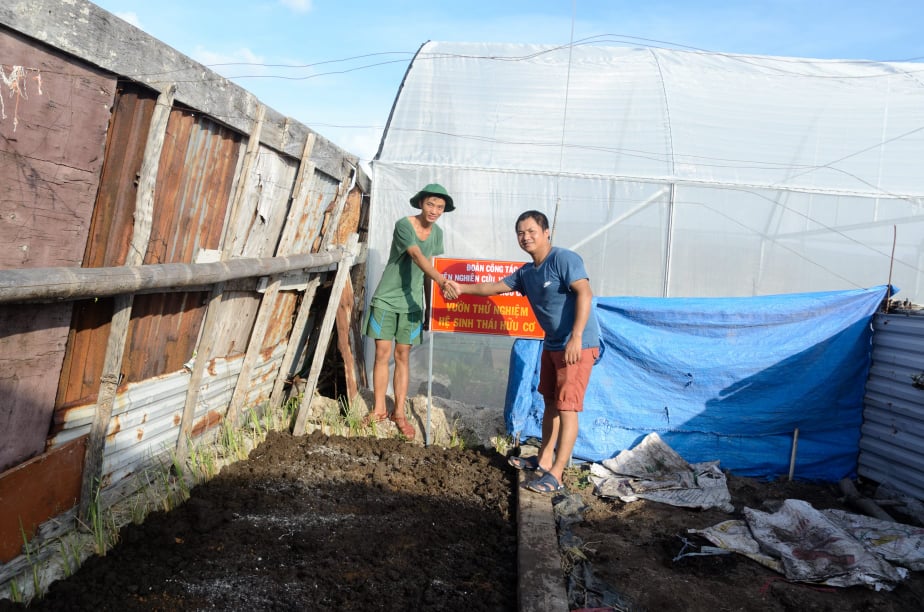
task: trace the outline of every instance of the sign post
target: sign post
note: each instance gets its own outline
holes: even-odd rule
[[[544,334],[526,297],[518,292],[511,292],[489,297],[464,295],[455,300],[446,300],[436,285],[431,283],[431,297],[429,322],[430,338],[428,374],[426,444],[430,444],[430,412],[432,404],[433,345],[436,333],[465,333],[540,339],[544,338]],[[444,277],[462,284],[486,282],[499,282],[522,266],[524,262],[443,258],[434,258],[433,265]]]

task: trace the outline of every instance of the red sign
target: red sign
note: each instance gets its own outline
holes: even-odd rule
[[[489,297],[466,295],[451,301],[444,298],[438,287],[431,284],[431,308],[430,331],[438,332],[483,334],[543,339],[544,334],[526,297],[518,292],[511,292]],[[499,282],[522,266],[524,262],[435,258],[434,266],[443,276],[461,284],[488,282]]]

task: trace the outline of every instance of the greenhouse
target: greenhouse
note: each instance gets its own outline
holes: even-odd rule
[[[924,75],[920,64],[825,60],[736,55],[662,49],[429,42],[419,48],[398,93],[373,169],[373,202],[369,236],[368,293],[380,275],[395,219],[412,212],[407,199],[425,183],[440,182],[453,194],[457,209],[441,218],[448,258],[526,261],[514,237],[514,221],[521,211],[538,208],[551,219],[553,244],[576,250],[584,259],[597,298],[735,298],[868,290],[909,303],[921,302],[924,288],[924,176],[918,171],[924,152]],[[481,379],[507,379],[509,338],[433,334],[433,379],[445,383],[454,398],[498,407],[505,399],[492,394],[504,385],[485,385]],[[413,375],[426,379],[430,360],[426,348],[415,350]]]

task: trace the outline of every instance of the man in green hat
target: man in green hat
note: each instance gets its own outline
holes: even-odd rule
[[[409,358],[411,346],[421,343],[425,308],[424,289],[424,276],[436,282],[448,299],[456,299],[454,288],[431,264],[432,257],[443,254],[443,234],[436,222],[443,213],[454,210],[454,201],[443,186],[434,183],[427,185],[410,199],[410,205],[421,210],[419,214],[401,218],[395,223],[392,242],[387,263],[371,301],[364,333],[375,340],[375,359],[373,369],[374,408],[364,419],[365,424],[391,419],[406,438],[414,439],[416,431],[407,420],[405,410],[409,380]],[[394,392],[394,410],[391,416],[387,415],[386,394],[390,362],[393,348],[395,365],[392,383]]]

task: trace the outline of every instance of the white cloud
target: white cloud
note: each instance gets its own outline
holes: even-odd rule
[[[116,12],[115,15],[121,19],[138,28],[143,30],[140,20],[138,16],[135,12]]]
[[[229,53],[211,51],[200,45],[192,52],[192,58],[228,78],[245,75],[261,75],[266,73],[264,57],[253,53],[248,47],[242,47]]]
[[[303,13],[308,12],[312,9],[312,0],[280,0],[281,4],[297,12]]]

